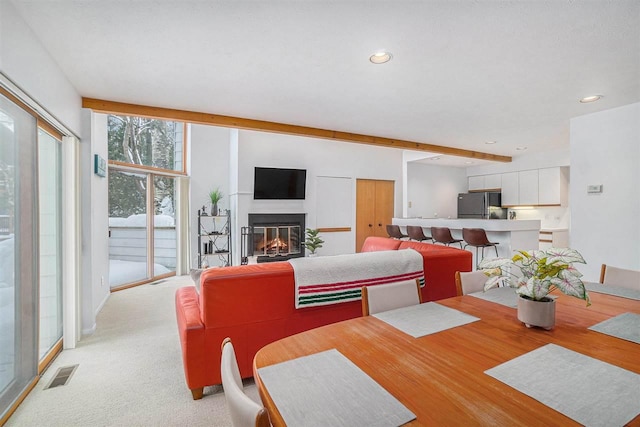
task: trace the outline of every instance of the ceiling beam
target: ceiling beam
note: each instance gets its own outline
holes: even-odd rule
[[[82,98],[82,108],[89,108],[96,112],[133,115],[181,121],[198,124],[211,125],[249,130],[295,135],[378,146],[421,151],[468,158],[502,162],[512,162],[511,157],[424,143],[381,137],[295,125],[250,119],[206,113],[139,105],[89,98]]]

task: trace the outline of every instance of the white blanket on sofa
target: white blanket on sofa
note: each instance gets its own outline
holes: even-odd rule
[[[419,279],[422,287],[424,283],[423,258],[418,252],[411,249],[403,250],[382,251],[319,257],[296,258],[288,261],[293,267],[295,279],[295,307],[299,308],[326,305],[342,302],[352,301],[361,299],[361,286],[372,286],[402,281],[410,279]]]

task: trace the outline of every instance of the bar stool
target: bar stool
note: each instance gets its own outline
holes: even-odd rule
[[[431,227],[431,235],[434,242],[445,244],[447,246],[453,243],[459,243],[462,250],[462,241],[464,240],[459,239],[455,239],[452,237],[450,229],[446,227]]]
[[[407,228],[407,233],[409,238],[420,242],[428,240],[432,241],[433,240],[431,236],[427,236],[425,235],[422,227],[420,226],[416,226],[408,225]]]
[[[399,226],[397,225],[388,224],[387,226],[386,224],[386,228],[388,235],[392,238],[399,239],[399,240],[408,236],[402,233]]]
[[[496,257],[498,257],[497,245],[500,243],[494,242],[490,242],[487,237],[485,230],[481,228],[463,228],[462,232],[465,243],[464,249],[468,246],[474,246],[476,249],[476,265],[478,265],[480,261],[478,257],[478,248],[482,248],[482,258],[484,258],[484,249],[487,247],[494,247],[496,253]]]

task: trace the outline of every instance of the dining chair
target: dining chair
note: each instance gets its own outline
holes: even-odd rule
[[[482,247],[482,258],[484,258],[484,249],[487,247],[494,247],[496,255],[498,258],[497,242],[490,242],[487,237],[485,229],[480,228],[462,228],[462,235],[465,242],[464,248],[466,249],[467,246],[472,246],[476,248],[476,264],[478,265],[481,260],[478,256],[478,249]]]
[[[267,410],[247,396],[244,391],[235,353],[231,339],[227,337],[223,340],[221,348],[222,352],[221,363],[221,375],[223,388],[233,427],[265,427],[270,426],[270,423]]]
[[[625,269],[609,266],[602,264],[600,278],[600,283],[603,284],[627,288],[636,290],[640,290],[640,271]]]
[[[482,291],[484,290],[484,286],[487,280],[488,280],[488,276],[482,271],[467,272],[463,272],[455,271],[455,281],[457,293],[458,296],[466,295],[470,293]]]
[[[453,243],[459,243],[462,250],[462,239],[455,239],[452,237],[450,229],[447,227],[431,227],[431,235],[434,242],[445,244],[447,246]]]
[[[420,283],[418,279],[412,279],[388,284],[362,287],[362,308],[363,316],[391,310],[412,305],[417,305],[422,303],[422,296],[420,288]]]
[[[402,233],[400,227],[397,225],[391,224],[387,224],[386,227],[387,232],[390,238],[400,239],[408,237],[407,235]]]
[[[407,228],[407,234],[409,238],[409,239],[418,241],[420,242],[428,240],[433,240],[431,236],[427,236],[424,234],[424,230],[421,226],[407,225],[406,230]]]

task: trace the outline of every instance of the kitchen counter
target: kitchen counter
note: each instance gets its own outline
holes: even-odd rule
[[[463,219],[427,218],[393,218],[391,223],[399,225],[402,231],[406,234],[406,225],[413,225],[422,226],[425,230],[425,234],[430,235],[430,227],[448,227],[451,231],[453,238],[462,239],[462,228],[481,228],[485,230],[489,241],[498,243],[498,256],[503,257],[511,257],[517,250],[524,250],[539,249],[539,234],[541,227],[541,220],[535,220]],[[493,248],[484,248],[484,257],[495,257],[495,252]],[[467,249],[474,254],[474,267],[477,263],[475,259],[476,253],[475,247],[468,246]],[[451,247],[459,247],[456,243]],[[478,254],[482,253],[481,247]],[[463,248],[466,242],[462,242]]]
[[[462,230],[462,228],[482,228],[488,231],[532,231],[539,232],[541,228],[541,220],[518,220],[496,219],[457,219],[435,218],[393,218],[392,223],[403,226],[410,225],[419,225],[423,227],[447,227],[453,230]]]

